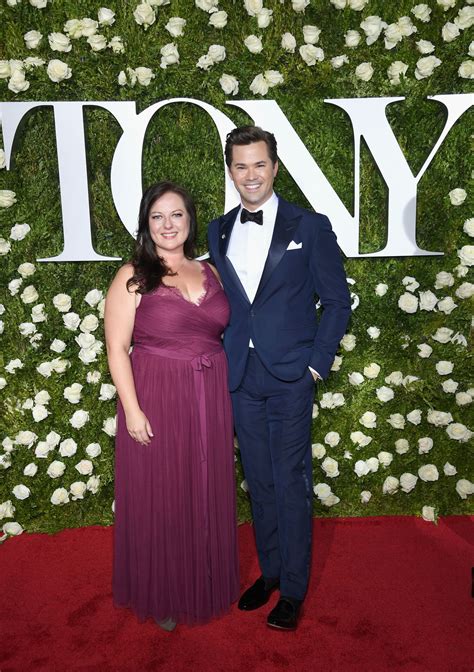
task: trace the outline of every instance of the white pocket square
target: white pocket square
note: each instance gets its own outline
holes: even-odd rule
[[[288,246],[287,249],[287,250],[291,250],[302,249],[302,242],[298,243],[294,242],[296,241],[291,241]]]

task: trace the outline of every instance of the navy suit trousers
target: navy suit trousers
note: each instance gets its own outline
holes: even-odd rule
[[[267,578],[280,578],[280,595],[303,600],[307,589],[310,565],[311,545],[312,489],[311,429],[314,381],[308,368],[301,379],[291,382],[278,380],[265,368],[255,350],[251,348],[242,382],[232,396],[235,425],[245,474],[251,499],[259,561],[263,576]]]

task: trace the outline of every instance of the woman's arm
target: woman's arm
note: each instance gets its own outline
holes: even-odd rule
[[[153,434],[152,429],[148,420],[140,408],[136,393],[129,353],[135,318],[138,294],[127,289],[127,280],[133,276],[133,267],[128,264],[119,269],[107,293],[105,308],[105,332],[109,369],[125,413],[127,429],[131,437],[136,441],[144,445],[148,445]]]

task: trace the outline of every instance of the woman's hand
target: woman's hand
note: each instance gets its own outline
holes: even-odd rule
[[[152,428],[145,414],[140,410],[133,413],[126,414],[126,424],[129,435],[137,442],[143,445],[149,445],[153,436]]]

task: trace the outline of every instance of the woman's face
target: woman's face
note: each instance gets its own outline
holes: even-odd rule
[[[181,196],[173,192],[167,192],[154,201],[149,211],[148,224],[151,237],[156,247],[157,253],[161,256],[167,253],[181,251],[189,235],[190,219],[183,200]]]

